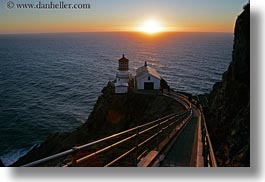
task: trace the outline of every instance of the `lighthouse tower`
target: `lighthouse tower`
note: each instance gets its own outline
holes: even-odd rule
[[[128,93],[129,71],[129,60],[123,55],[121,59],[119,59],[119,65],[116,77],[115,88],[115,93]]]

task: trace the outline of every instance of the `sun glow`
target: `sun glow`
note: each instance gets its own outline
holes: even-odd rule
[[[159,33],[165,31],[165,29],[161,24],[160,22],[154,19],[148,19],[150,20],[146,20],[142,25],[137,28],[137,31],[149,34],[154,34]]]

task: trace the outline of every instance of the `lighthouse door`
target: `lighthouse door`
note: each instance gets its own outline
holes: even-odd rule
[[[145,82],[144,85],[144,90],[154,90],[154,83],[152,82]]]

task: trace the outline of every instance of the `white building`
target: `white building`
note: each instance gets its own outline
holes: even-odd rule
[[[147,65],[146,61],[145,64],[145,65],[141,67],[136,70],[136,85],[138,90],[158,90],[160,89],[160,85],[161,77],[157,72],[156,70]]]
[[[119,59],[119,64],[118,71],[116,76],[115,87],[115,93],[128,93],[129,81],[129,60],[123,55],[121,59]]]

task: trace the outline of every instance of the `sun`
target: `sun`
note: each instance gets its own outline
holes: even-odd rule
[[[158,20],[154,19],[149,19],[145,21],[144,21],[141,26],[140,26],[136,29],[140,32],[146,33],[149,34],[156,34],[164,31],[164,28]]]

